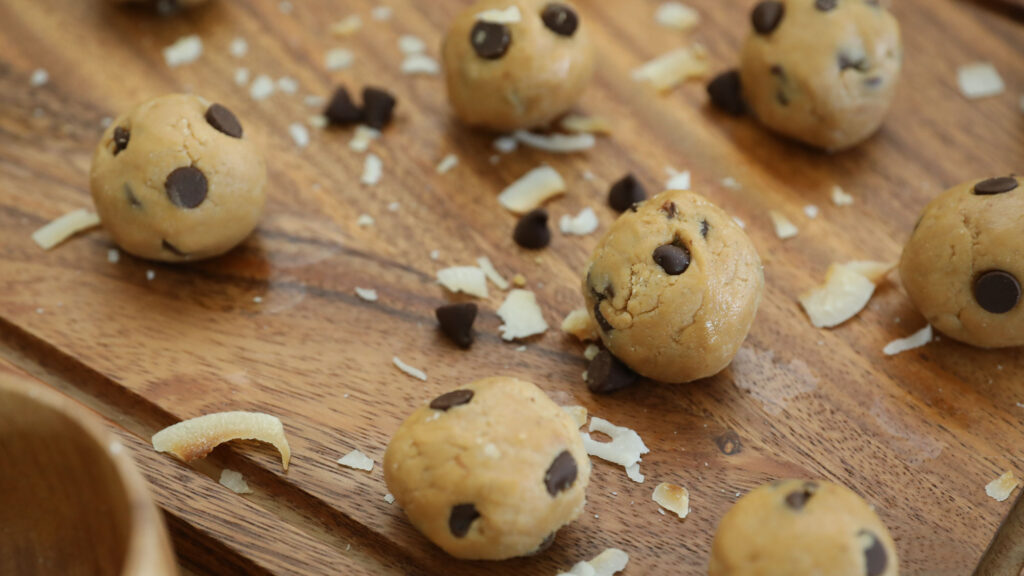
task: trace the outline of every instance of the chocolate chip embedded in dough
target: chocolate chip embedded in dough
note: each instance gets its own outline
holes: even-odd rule
[[[449,528],[451,533],[458,538],[462,538],[466,536],[472,524],[480,515],[474,504],[469,503],[467,504],[458,504],[452,508],[449,519]]]
[[[757,33],[763,35],[769,35],[778,27],[784,17],[785,7],[783,3],[778,1],[763,1],[756,6],[752,12],[751,17],[751,21],[754,28]]]
[[[499,59],[505,55],[511,43],[511,32],[507,25],[498,23],[478,21],[471,30],[470,41],[477,55],[481,58],[487,60],[494,60]]]
[[[995,314],[1001,314],[1006,313],[1014,309],[1020,301],[1022,290],[1019,281],[1010,273],[1000,270],[991,270],[980,275],[976,280],[974,286],[974,293],[975,299],[982,308],[988,312]]]
[[[236,116],[228,109],[220,104],[214,103],[207,110],[205,116],[206,121],[214,128],[220,132],[234,138],[241,138],[243,134],[243,130],[241,125]]]
[[[577,478],[578,472],[577,464],[571,453],[567,450],[563,450],[552,462],[545,474],[544,480],[547,491],[553,497],[570,488]]]
[[[546,27],[560,36],[570,37],[574,35],[579,25],[579,18],[576,12],[570,7],[564,4],[556,3],[550,3],[543,9],[541,17]]]
[[[660,246],[654,250],[652,256],[654,260],[667,274],[675,276],[684,273],[689,267],[691,260],[691,255],[688,249],[680,243],[676,242]]]
[[[165,190],[168,197],[173,204],[181,208],[190,209],[196,208],[206,199],[208,191],[208,182],[204,173],[199,169],[193,166],[184,166],[173,170],[167,177],[165,181]]]

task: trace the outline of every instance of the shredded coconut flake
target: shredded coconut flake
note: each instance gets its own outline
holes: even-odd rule
[[[384,5],[380,5],[375,7],[371,10],[371,18],[376,21],[387,21],[391,19],[393,15],[393,11],[391,7]]]
[[[120,254],[119,249],[113,248],[108,250],[107,259],[109,263],[115,264],[119,262],[120,258]]]
[[[299,86],[296,80],[287,76],[277,79],[277,89],[282,92],[288,94],[293,94],[297,93]]]
[[[680,518],[686,518],[690,511],[689,504],[689,493],[686,488],[668,483],[660,483],[656,488],[653,493],[652,499],[661,507],[675,513]]]
[[[368,214],[363,214],[358,217],[356,224],[362,228],[374,226],[375,222],[374,218]]]
[[[376,290],[366,288],[356,287],[354,290],[357,296],[363,300],[370,302],[374,302],[378,301],[378,295]]]
[[[175,67],[193,62],[201,56],[203,50],[202,39],[197,35],[190,35],[181,37],[172,44],[163,49],[163,54],[167,67]]]
[[[888,356],[892,356],[907,351],[924,346],[933,340],[933,330],[931,325],[927,325],[912,335],[905,338],[895,340],[889,343],[884,347],[883,352]]]
[[[243,37],[235,37],[231,42],[229,46],[229,53],[236,58],[242,58],[246,56],[248,52],[248,43]]]
[[[1004,92],[1005,85],[997,70],[990,62],[976,62],[958,68],[957,73],[958,84],[961,92],[968,99],[979,99],[998,95]]]
[[[643,454],[648,454],[649,450],[636,432],[628,428],[614,425],[608,421],[595,416],[591,418],[589,432],[602,432],[612,438],[611,442],[600,442],[592,439],[589,433],[581,433],[585,449],[589,455],[598,457],[627,468],[639,462]]]
[[[47,70],[42,68],[36,68],[30,76],[29,82],[31,87],[41,87],[48,83],[49,79],[49,74]]]
[[[481,298],[487,298],[488,294],[486,274],[479,267],[469,266],[456,266],[438,270],[437,275],[438,283],[453,293],[461,292]]]
[[[810,219],[816,219],[820,212],[820,210],[818,206],[811,204],[805,205],[803,209],[806,216]]]
[[[532,170],[503,190],[498,198],[501,205],[510,211],[517,214],[524,214],[540,206],[549,199],[565,192],[566,188],[565,182],[557,171],[549,166],[541,166]]]
[[[688,170],[680,172],[670,167],[667,170],[669,177],[665,184],[665,190],[681,190],[686,191],[691,189],[691,174]]]
[[[638,483],[643,483],[645,479],[644,475],[640,473],[640,463],[638,462],[632,465],[625,468],[626,476],[631,480]]]
[[[592,560],[580,562],[573,566],[571,570],[560,574],[557,576],[613,576],[619,572],[623,571],[628,563],[629,557],[627,553],[619,549],[609,548],[604,551]]]
[[[559,221],[559,227],[562,233],[568,235],[577,235],[582,236],[590,234],[596,230],[599,224],[598,218],[592,209],[588,207],[584,208],[577,216],[562,215]]]
[[[296,145],[300,148],[306,148],[310,142],[310,137],[307,128],[301,123],[293,123],[289,125],[289,134]]]
[[[274,93],[276,86],[274,80],[266,75],[260,75],[255,78],[250,87],[250,97],[254,100],[260,101],[265,99]]]
[[[670,1],[660,5],[655,14],[655,19],[658,24],[662,26],[682,31],[686,31],[696,27],[700,20],[699,13],[693,8],[678,2]]]
[[[407,55],[421,53],[425,51],[426,45],[424,41],[418,37],[413,35],[402,35],[398,41],[398,45],[401,52]]]
[[[488,279],[497,286],[500,290],[507,290],[510,286],[508,281],[498,273],[493,264],[487,257],[480,257],[476,260],[478,265]]]
[[[572,311],[566,316],[561,325],[561,330],[576,337],[582,341],[595,341],[599,339],[599,334],[597,325],[585,308],[580,308]]]
[[[337,461],[340,465],[359,470],[370,472],[374,466],[374,461],[366,455],[357,449],[348,453]]]
[[[768,214],[772,222],[776,236],[781,239],[789,239],[798,235],[799,230],[791,220],[783,214],[774,210],[769,210]]]
[[[563,118],[560,124],[563,129],[569,132],[580,133],[606,134],[611,132],[611,123],[606,118],[595,116],[586,116],[575,114],[569,114]]]
[[[478,21],[500,24],[511,24],[520,22],[522,19],[521,13],[517,5],[513,5],[503,9],[494,9],[486,10],[476,14],[475,19]]]
[[[318,115],[312,115],[307,118],[307,123],[312,127],[316,129],[325,129],[329,124],[329,122],[325,115],[320,114]]]
[[[349,148],[355,152],[362,153],[367,151],[371,142],[378,139],[381,135],[380,131],[365,125],[358,125],[355,130],[352,138],[349,143]]]
[[[219,483],[238,494],[249,494],[253,493],[244,478],[242,474],[236,471],[228,469],[223,469],[219,479]]]
[[[527,146],[549,152],[556,153],[573,153],[589,149],[594,147],[596,140],[593,134],[585,133],[571,134],[573,135],[560,134],[542,135],[520,130],[512,134],[517,140]]]
[[[865,307],[875,290],[875,284],[868,278],[847,265],[837,263],[831,265],[826,275],[825,283],[800,295],[799,301],[814,326],[820,328],[829,328],[837,326],[853,317]]]
[[[368,153],[364,163],[364,169],[361,177],[361,181],[364,185],[371,186],[376,185],[380,180],[382,175],[383,165],[381,159],[373,153]]]
[[[406,363],[396,356],[392,358],[393,364],[402,372],[412,377],[424,381],[428,380],[425,372]]]
[[[449,154],[443,158],[436,168],[436,172],[439,174],[445,174],[457,166],[459,160],[457,155],[453,154]]]
[[[648,82],[656,89],[660,91],[666,91],[689,79],[704,77],[708,72],[709,68],[706,51],[701,45],[694,45],[693,47],[677,49],[651,60],[633,71],[632,76],[634,80]]]
[[[572,406],[562,406],[563,409],[570,417],[578,429],[586,424],[588,417],[588,412],[585,407],[578,405],[574,405]]]
[[[726,177],[721,180],[721,184],[725,187],[732,190],[738,190],[742,189],[742,185],[733,177]]]
[[[32,234],[32,238],[39,247],[45,250],[49,250],[60,244],[75,234],[100,226],[100,220],[98,215],[85,209],[80,209],[68,213],[50,222],[37,230]]]
[[[830,193],[833,204],[837,206],[848,206],[854,204],[854,197],[846,192],[839,185],[834,185]]]
[[[414,53],[406,56],[401,65],[401,72],[406,75],[436,75],[440,74],[441,68],[439,63],[434,59],[426,54]]]
[[[249,83],[250,77],[250,70],[244,67],[240,67],[235,70],[234,75],[234,82],[239,86],[244,86]]]
[[[346,37],[351,35],[358,31],[362,27],[363,23],[362,18],[358,15],[352,14],[331,25],[329,32],[337,37]]]
[[[496,151],[505,154],[515,151],[518,147],[518,140],[513,136],[503,136],[496,138],[493,142],[493,146]]]
[[[503,339],[507,341],[533,336],[545,332],[548,327],[534,293],[528,290],[516,289],[510,291],[507,297],[497,311],[497,315],[502,319],[503,323],[499,328]]]
[[[350,50],[343,48],[335,48],[328,50],[325,54],[325,66],[328,71],[335,71],[349,68],[354,63],[354,54]]]
[[[1012,471],[1007,471],[999,477],[987,484],[985,488],[986,494],[990,497],[1001,502],[1007,500],[1012,492],[1019,484]]]
[[[388,493],[384,495],[383,499],[389,504],[393,504],[395,502],[395,498],[392,493]]]

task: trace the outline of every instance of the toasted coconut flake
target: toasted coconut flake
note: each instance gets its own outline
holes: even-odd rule
[[[368,153],[365,159],[363,172],[361,177],[361,181],[364,185],[371,186],[376,185],[380,180],[382,176],[383,165],[381,159],[373,153]]]
[[[626,476],[631,480],[638,483],[643,483],[645,480],[645,476],[640,473],[640,463],[638,462],[632,465],[625,468]]]
[[[457,155],[453,154],[447,154],[436,167],[436,172],[439,174],[445,174],[453,169],[457,166],[459,159]]]
[[[477,263],[480,269],[484,272],[485,276],[501,290],[507,290],[510,286],[508,281],[498,272],[491,261],[486,257],[481,257],[477,259]]]
[[[371,142],[379,138],[381,134],[379,130],[373,128],[365,125],[358,125],[355,130],[352,138],[349,142],[349,148],[355,152],[362,153],[367,151]]]
[[[777,237],[781,239],[787,239],[792,238],[798,235],[799,230],[791,220],[783,214],[771,209],[768,213],[773,225]]]
[[[540,206],[549,199],[565,192],[566,188],[565,182],[560,175],[554,168],[545,165],[533,169],[503,190],[498,198],[500,204],[511,212],[518,214],[524,214]]]
[[[614,425],[608,421],[595,416],[590,419],[589,432],[602,432],[612,438],[611,442],[600,442],[592,439],[589,433],[581,433],[585,449],[589,455],[595,456],[620,465],[627,468],[639,462],[643,454],[647,454],[649,451],[638,434],[631,429]]]
[[[423,371],[406,363],[396,356],[395,355],[392,359],[393,364],[402,372],[412,377],[423,381],[427,381],[427,374]]]
[[[350,68],[354,61],[354,55],[352,51],[344,48],[334,48],[328,50],[325,54],[324,60],[325,68],[329,71],[335,71]]]
[[[440,74],[441,68],[439,63],[433,58],[425,54],[419,53],[406,55],[401,65],[401,72],[406,75],[436,75]]]
[[[905,338],[895,340],[890,342],[884,347],[883,352],[888,356],[892,356],[907,351],[924,346],[933,340],[933,330],[931,325],[927,325],[912,335]]]
[[[986,494],[990,497],[1001,502],[1007,500],[1010,495],[1019,484],[1012,471],[1007,471],[999,477],[987,484],[985,488]]]
[[[172,44],[163,49],[163,54],[167,67],[175,67],[193,62],[201,56],[203,51],[203,46],[201,38],[197,35],[187,35],[179,38]]]
[[[612,576],[624,570],[629,561],[629,557],[627,553],[619,549],[609,548],[590,561],[582,561],[573,566],[570,571],[559,574],[558,576]]]
[[[570,134],[555,134],[545,135],[519,130],[514,133],[514,137],[520,142],[529,147],[553,153],[573,153],[589,149],[594,147],[596,140],[593,134],[586,133]]]
[[[497,315],[502,319],[503,323],[499,328],[503,339],[507,341],[533,336],[545,332],[548,327],[534,293],[528,290],[516,289],[510,291],[504,302],[497,311]]]
[[[32,234],[32,238],[38,246],[45,250],[49,250],[60,244],[75,234],[100,226],[100,220],[98,215],[85,209],[79,209],[61,216],[38,229]]]
[[[437,275],[438,283],[453,293],[461,292],[481,298],[488,298],[488,293],[486,275],[479,267],[469,266],[456,266],[438,270]]]
[[[689,505],[689,494],[686,488],[672,484],[663,482],[658,485],[654,491],[652,496],[653,500],[663,508],[677,514],[679,518],[686,518],[690,510]]]
[[[612,132],[610,121],[604,117],[594,116],[587,116],[575,114],[569,114],[562,119],[560,126],[565,130],[569,132],[580,133],[603,134],[607,134]]]
[[[1005,84],[995,67],[990,62],[976,62],[958,68],[957,73],[958,84],[961,92],[968,99],[979,99],[998,95],[1004,92]]]
[[[839,206],[848,206],[854,204],[854,197],[846,192],[839,185],[834,185],[831,191],[831,199],[834,205]]]
[[[582,236],[590,234],[596,230],[599,224],[598,218],[592,209],[588,207],[584,208],[577,216],[564,215],[560,218],[559,227],[562,233],[568,235],[577,235]]]
[[[875,290],[875,284],[868,278],[844,264],[832,264],[826,275],[825,284],[803,293],[799,298],[800,303],[815,327],[822,328],[831,328],[839,325],[856,315],[865,307]]]
[[[500,24],[511,24],[520,22],[522,19],[521,13],[518,6],[513,5],[503,9],[492,9],[483,11],[477,14],[475,19],[479,21]]]
[[[655,19],[658,24],[662,26],[682,31],[687,31],[697,26],[700,20],[700,14],[693,8],[676,1],[670,1],[660,5],[655,14]]]
[[[219,479],[219,483],[238,494],[249,494],[253,493],[242,474],[236,471],[228,469],[223,469]]]
[[[564,406],[562,407],[565,412],[569,414],[578,429],[586,424],[588,417],[588,412],[585,407],[578,405],[571,406]]]
[[[659,91],[666,91],[689,79],[700,78],[706,75],[709,70],[706,51],[702,46],[696,44],[689,48],[682,48],[671,51],[648,62],[633,71],[632,76],[634,80],[648,82]]]
[[[340,37],[346,37],[353,34],[362,28],[363,22],[361,17],[356,14],[352,14],[337,22],[331,25],[329,30],[331,34]]]
[[[566,316],[561,325],[561,330],[576,337],[582,341],[595,341],[600,338],[597,325],[585,308],[581,308],[572,311]]]
[[[353,450],[338,460],[338,464],[355,469],[370,472],[374,466],[374,461],[359,450]]]
[[[281,454],[283,470],[287,470],[291,454],[281,421],[276,417],[262,413],[234,411],[210,414],[183,421],[157,432],[152,439],[153,447],[159,452],[171,453],[186,462],[202,458],[220,444],[235,440],[257,440],[274,445]]]
[[[356,287],[354,290],[357,296],[361,299],[368,302],[374,302],[378,301],[378,294],[376,290],[366,288]]]

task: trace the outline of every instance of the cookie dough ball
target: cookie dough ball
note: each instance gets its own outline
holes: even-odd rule
[[[445,37],[442,49],[449,99],[456,114],[464,123],[497,131],[509,131],[546,125],[565,113],[576,101],[592,76],[594,61],[587,25],[575,7],[569,3],[540,0],[481,0],[459,15]]]
[[[840,150],[856,145],[871,136],[880,126],[890,106],[901,67],[901,40],[897,20],[875,0],[785,0],[759,2],[752,14],[753,28],[742,49],[740,75],[743,93],[748,107],[761,123],[774,131],[826,150]]]
[[[1024,218],[1024,177],[1000,177],[960,184],[945,192],[929,203],[904,250],[900,265],[900,273],[904,287],[916,307],[934,327],[949,337],[974,346],[989,348],[1024,346],[1024,305],[1021,301],[1024,278]]]
[[[691,192],[667,191],[635,206],[620,216],[596,248],[587,266],[583,289],[587,308],[598,327],[603,343],[612,354],[642,376],[668,383],[688,382],[716,374],[729,364],[747,335],[759,305],[763,284],[763,272],[758,255],[750,240],[733,219],[702,196]]]
[[[895,545],[885,526],[867,503],[849,489],[832,483],[797,480],[782,480],[759,487],[739,500],[720,521],[712,546],[708,576],[898,576],[898,560]]]
[[[196,96],[175,94],[158,97],[117,118],[105,132],[93,158],[90,180],[92,196],[103,225],[124,250],[142,258],[172,262],[196,260],[220,255],[243,241],[256,226],[265,201],[266,168],[260,152],[244,134],[241,124],[227,108]]]
[[[591,467],[576,425],[568,414],[533,384],[504,376],[480,380],[434,399],[407,418],[390,441],[383,461],[386,484],[415,527],[448,553],[459,558],[497,560],[537,553],[552,542],[555,532],[582,513]]]

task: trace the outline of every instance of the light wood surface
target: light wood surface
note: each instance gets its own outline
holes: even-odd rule
[[[459,128],[449,117],[441,78],[401,76],[400,34],[422,36],[436,58],[443,28],[466,2],[394,0],[392,21],[373,21],[370,1],[304,0],[283,16],[276,0],[225,1],[169,19],[96,1],[6,0],[0,6],[0,355],[109,418],[135,455],[167,515],[183,565],[194,573],[316,574],[553,574],[614,545],[632,555],[627,574],[703,574],[716,522],[740,494],[769,479],[795,476],[827,478],[848,485],[875,505],[897,541],[904,574],[961,575],[973,570],[1011,505],[987,498],[983,486],[1007,469],[1023,474],[1024,360],[1019,350],[978,351],[945,339],[890,359],[882,346],[924,325],[898,286],[885,286],[860,316],[832,332],[813,329],[794,297],[821,280],[831,261],[856,259],[894,260],[927,199],[962,180],[1021,171],[1024,157],[1024,28],[972,3],[943,0],[895,0],[905,39],[905,71],[891,116],[879,136],[853,151],[831,157],[773,137],[746,120],[726,118],[708,109],[702,84],[693,82],[661,97],[630,80],[630,70],[651,57],[696,40],[707,46],[715,71],[733,66],[753,1],[692,0],[704,21],[690,36],[654,26],[655,1],[581,2],[597,41],[601,66],[578,111],[609,117],[616,131],[587,153],[561,157],[523,149],[490,164],[492,137]],[[432,309],[453,299],[434,282],[436,269],[488,256],[504,274],[524,273],[552,327],[581,302],[578,275],[598,236],[568,237],[558,234],[538,259],[511,241],[515,220],[494,198],[504,186],[543,161],[557,168],[570,184],[567,196],[549,205],[554,220],[591,205],[605,231],[615,216],[603,205],[608,184],[632,170],[652,193],[666,178],[666,166],[693,171],[693,187],[742,220],[765,261],[768,288],[748,342],[731,368],[711,380],[687,386],[644,385],[609,397],[592,397],[582,383],[582,346],[553,328],[520,351],[498,338],[500,290],[482,303],[477,345],[465,353],[438,337]],[[586,513],[540,557],[493,564],[454,562],[429,544],[383,496],[386,492],[379,463],[390,434],[414,406],[462,383],[498,373],[532,379],[561,404],[584,404],[592,413],[637,430],[653,451],[643,459],[644,484],[629,482],[620,468],[596,460]],[[110,238],[98,231],[44,254],[28,238],[35,228],[70,209],[90,206],[86,176],[103,119],[155,94],[190,89],[230,107],[265,148],[270,176],[268,209],[257,233],[239,249],[215,261],[182,266],[107,260]],[[400,99],[396,121],[371,148],[385,163],[383,180],[373,189],[358,184],[364,158],[348,149],[348,131],[313,132],[310,148],[297,150],[286,128],[318,111],[302,104],[304,94],[326,95],[339,83],[389,87]],[[268,411],[283,419],[295,457],[284,475],[271,448],[247,444],[224,447],[191,468],[149,450],[151,433],[180,419],[230,409]],[[956,91],[956,67],[979,59],[994,62],[1008,85],[1007,94],[969,102]],[[237,67],[299,81],[301,92],[254,102],[232,79]],[[662,480],[689,488],[693,512],[683,521],[659,514],[650,492]],[[160,49],[193,32],[202,36],[205,51],[197,63],[166,68]],[[215,482],[224,466],[243,472],[256,494],[241,498]],[[802,230],[795,240],[777,240],[765,212],[771,208],[785,212]],[[331,47],[350,47],[357,57],[350,71],[326,72],[323,53]],[[365,27],[348,40],[330,37],[327,25],[352,13],[361,14]],[[334,461],[356,447],[379,462],[370,474],[340,467]],[[411,379],[391,366],[393,355],[428,372],[427,383]],[[857,197],[852,207],[834,207],[827,196],[836,183]],[[453,172],[437,176],[434,166],[450,152],[461,158]],[[235,36],[247,38],[250,53],[240,60],[227,53]],[[40,66],[51,74],[48,85],[30,89],[29,75]],[[357,299],[356,286],[378,290],[376,304]],[[377,219],[372,229],[355,225],[363,212]],[[807,203],[822,209],[814,221],[802,214]],[[720,184],[728,176],[742,184],[736,191]]]

